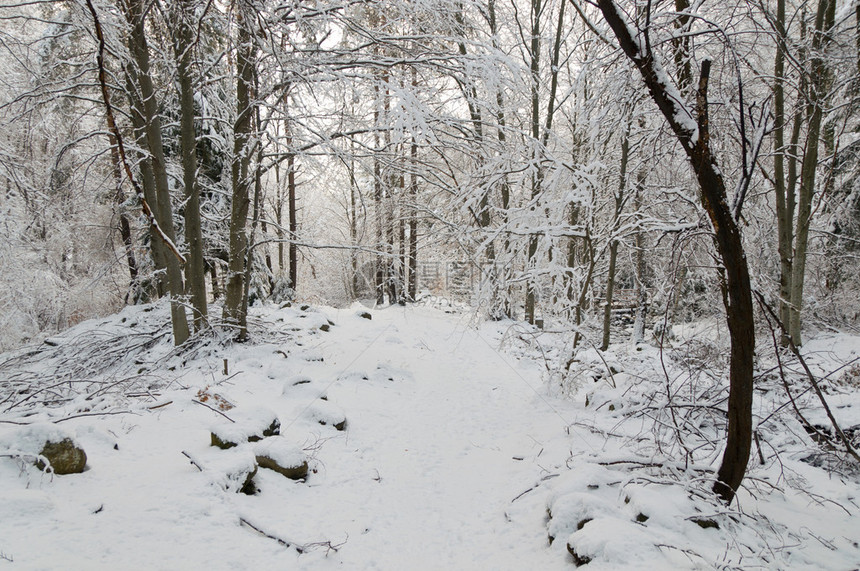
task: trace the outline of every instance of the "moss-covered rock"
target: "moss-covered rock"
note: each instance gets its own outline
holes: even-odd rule
[[[309,468],[307,455],[301,449],[281,438],[270,438],[259,443],[255,446],[256,462],[260,467],[272,470],[292,480],[301,480],[307,477]]]
[[[50,469],[54,474],[71,474],[83,472],[86,466],[87,456],[82,447],[75,439],[72,433],[68,431],[61,426],[53,423],[34,423],[23,426],[0,439],[0,451],[8,450],[15,456],[25,457],[39,469],[44,470]]]
[[[80,473],[84,471],[87,460],[87,456],[84,450],[77,445],[71,438],[65,438],[57,442],[46,442],[41,450],[40,455],[49,461],[52,471],[56,474],[69,474]],[[41,470],[45,470],[47,466],[41,459],[34,464]]]

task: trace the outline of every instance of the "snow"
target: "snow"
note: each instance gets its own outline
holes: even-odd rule
[[[733,506],[721,505],[710,492],[718,451],[692,433],[681,444],[701,447],[688,462],[664,421],[666,411],[653,395],[667,390],[657,348],[620,343],[602,356],[592,349],[580,352],[561,391],[546,374],[546,363],[570,343],[562,336],[526,330],[509,321],[476,324],[471,314],[416,307],[375,308],[372,321],[355,316],[361,307],[298,309],[267,306],[252,308],[252,343],[234,344],[219,338],[177,352],[165,334],[167,306],[128,308],[113,318],[80,324],[29,358],[26,351],[0,357],[0,368],[10,381],[0,381],[0,553],[23,569],[60,568],[115,569],[200,568],[223,569],[570,569],[568,546],[591,560],[588,569],[853,568],[860,564],[859,479],[846,463],[836,472],[804,459],[817,448],[789,413],[764,420],[779,405],[777,384],[762,379],[757,411],[766,464],[753,460],[746,485]],[[23,450],[45,436],[72,436],[88,452],[88,471],[74,475],[46,475],[8,450]],[[843,335],[807,344],[815,371],[830,371],[860,350],[860,338]],[[267,424],[279,418],[282,434],[225,450],[210,446],[209,430]],[[254,496],[237,492],[261,452],[284,464],[309,462],[306,481],[293,481],[267,469],[256,470]],[[829,387],[833,408],[844,413],[860,408],[856,379],[846,366]],[[48,387],[57,374],[87,369],[86,382],[61,383],[22,402],[25,372]],[[671,374],[679,376],[683,357],[706,348],[686,345],[684,330],[662,357]],[[701,403],[718,402],[725,387],[707,385],[705,374],[688,392]],[[703,435],[713,428],[713,418],[686,416]],[[109,349],[121,357],[111,367],[89,352]],[[319,423],[322,418],[347,418],[344,432]],[[687,389],[673,375],[673,398],[687,398]],[[799,404],[812,415],[819,411],[808,393]],[[222,410],[214,396],[201,405],[202,394],[218,395],[233,408]],[[326,333],[318,325],[335,322]]]

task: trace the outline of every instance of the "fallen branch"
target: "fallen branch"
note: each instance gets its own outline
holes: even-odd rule
[[[185,451],[181,451],[182,455],[189,459],[190,463],[197,468],[198,468],[199,471],[203,472],[204,468],[187,452]]]
[[[288,548],[295,548],[298,553],[300,554],[304,553],[306,549],[304,546],[298,545],[266,532],[248,521],[246,518],[240,518],[240,524],[248,527],[267,538],[271,539]]]
[[[92,412],[87,412],[73,415],[61,418],[52,422],[56,423],[54,424],[77,418],[85,417],[98,416],[106,416],[126,414],[137,414],[132,411],[123,410],[125,411],[114,411]]]

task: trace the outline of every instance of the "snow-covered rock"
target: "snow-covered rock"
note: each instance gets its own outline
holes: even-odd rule
[[[253,449],[247,445],[224,450],[213,451],[202,458],[202,468],[208,473],[214,484],[229,492],[239,492],[247,494],[253,494],[255,490],[253,479],[257,472],[258,467]]]
[[[317,401],[308,407],[307,412],[311,419],[323,425],[332,426],[340,431],[345,430],[347,423],[344,411],[332,403],[325,401]]]
[[[252,407],[248,408],[238,408],[231,411],[230,421],[226,418],[211,427],[211,445],[224,449],[230,448],[246,442],[256,442],[266,437],[280,434],[280,422],[275,413],[264,407]]]
[[[5,448],[12,453],[33,458],[34,465],[41,470],[50,469],[53,473],[62,475],[84,472],[88,456],[73,435],[54,423],[38,423],[23,427],[4,439],[0,444],[0,448]]]
[[[270,469],[290,479],[297,480],[304,479],[308,473],[308,458],[304,451],[284,438],[278,437],[263,440],[254,446],[257,464],[261,467]]]

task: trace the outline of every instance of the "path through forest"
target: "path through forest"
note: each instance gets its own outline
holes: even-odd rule
[[[497,350],[505,326],[470,327],[466,316],[458,319],[435,312],[417,315],[415,310],[388,309],[374,314],[373,321],[333,329],[318,348],[326,360],[311,369],[344,371],[328,390],[329,400],[343,405],[350,423],[346,438],[328,442],[319,455],[325,467],[325,485],[307,488],[306,520],[315,520],[336,538],[339,524],[350,537],[339,554],[343,562],[361,568],[395,569],[510,568],[551,568],[563,565],[564,557],[547,549],[544,496],[540,489],[522,495],[566,460],[568,453],[560,445],[566,424],[558,401],[546,401],[537,363],[517,360]],[[334,512],[314,510],[318,502],[342,507]]]

